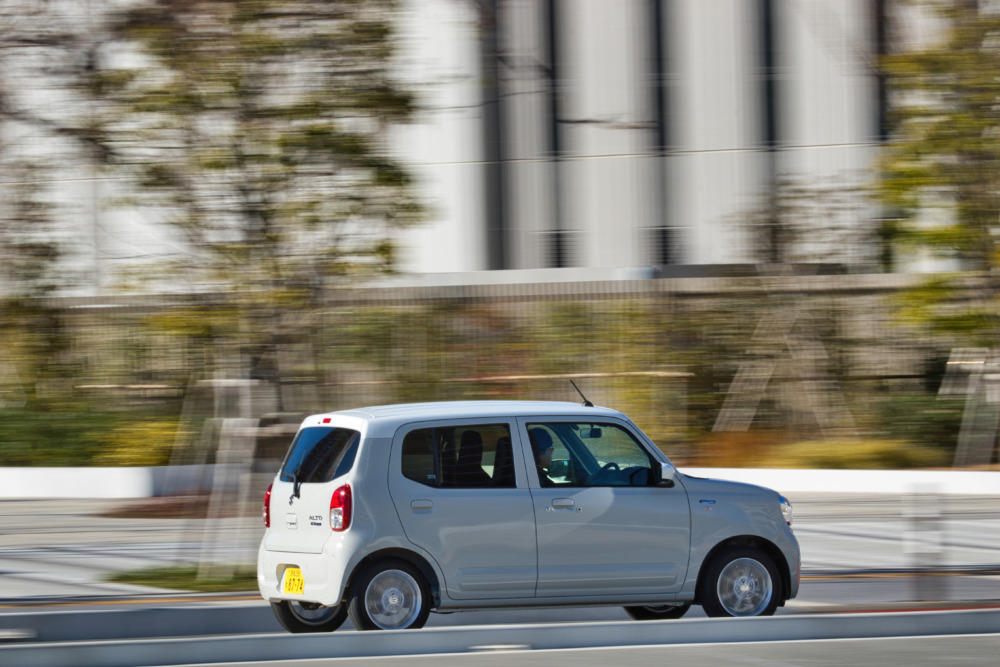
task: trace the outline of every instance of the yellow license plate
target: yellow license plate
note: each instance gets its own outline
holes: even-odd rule
[[[285,569],[283,584],[283,593],[288,594],[304,594],[304,579],[300,568],[289,567]]]

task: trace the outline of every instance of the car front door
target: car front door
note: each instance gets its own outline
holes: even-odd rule
[[[444,588],[448,597],[456,600],[534,597],[537,571],[534,512],[523,459],[513,457],[514,420],[492,420],[486,422],[464,420],[402,427],[395,435],[390,460],[389,490],[407,538],[426,551],[437,561],[444,575]]]
[[[534,472],[531,489],[536,521],[538,557],[537,597],[552,597],[671,593],[680,590],[687,570],[690,546],[690,514],[685,489],[679,484],[658,487],[655,472],[661,465],[627,424],[607,419],[592,422],[554,418],[519,418],[519,429],[525,444],[526,462]]]

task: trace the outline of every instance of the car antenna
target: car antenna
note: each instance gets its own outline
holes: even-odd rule
[[[570,382],[576,390],[580,395],[583,400],[582,405],[586,407],[593,407],[593,405],[586,397],[573,380],[569,379]]]

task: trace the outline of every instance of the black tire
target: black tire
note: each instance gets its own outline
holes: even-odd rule
[[[629,616],[635,620],[643,621],[648,620],[664,620],[681,618],[691,607],[691,603],[686,603],[679,605],[637,606],[627,606],[623,608]]]
[[[313,603],[281,600],[271,602],[272,611],[280,624],[288,631],[292,633],[306,633],[331,632],[339,628],[347,618],[347,610],[344,604],[329,607]]]
[[[699,585],[699,600],[708,616],[717,617],[769,616],[774,613],[782,597],[782,581],[773,559],[760,549],[745,545],[733,545],[722,550],[711,560]]]
[[[351,587],[351,593],[348,605],[348,614],[357,630],[370,630],[417,629],[425,624],[429,615],[431,601],[429,588],[422,574],[414,567],[405,561],[394,559],[374,562],[359,573]]]

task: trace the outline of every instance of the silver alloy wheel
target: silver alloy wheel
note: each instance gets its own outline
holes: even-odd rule
[[[311,603],[295,601],[289,601],[288,606],[293,615],[304,623],[310,625],[320,625],[326,623],[337,614],[340,608],[337,606],[329,607],[315,603]]]
[[[420,612],[422,605],[422,595],[419,583],[407,572],[397,569],[390,569],[378,573],[369,583],[364,594],[364,602],[367,613],[372,622],[381,629],[403,629],[409,627]]]
[[[720,604],[727,613],[733,616],[757,616],[770,604],[774,589],[771,577],[765,565],[753,558],[743,557],[729,562],[720,573],[717,585],[717,593]]]

